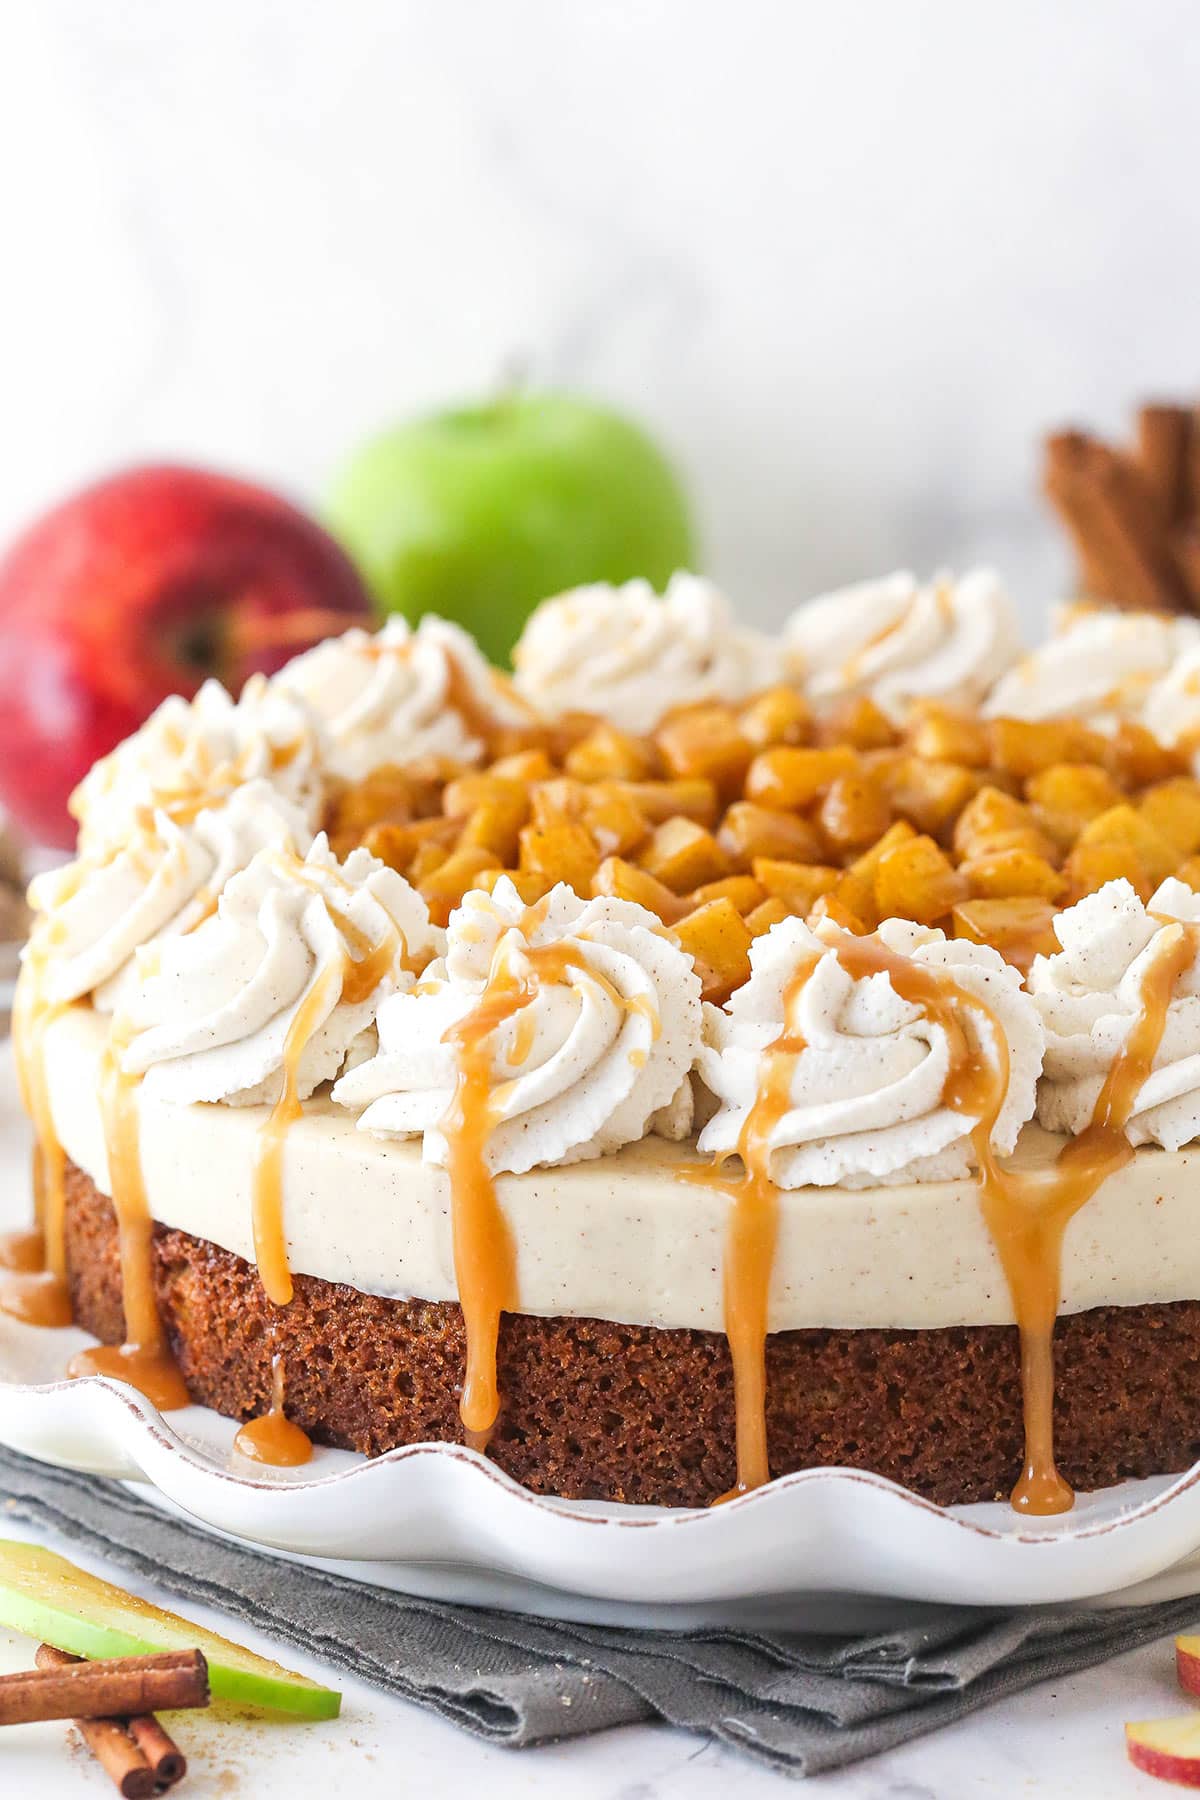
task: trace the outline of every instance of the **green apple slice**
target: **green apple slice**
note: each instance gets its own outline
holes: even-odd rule
[[[52,1551],[36,1545],[0,1539],[0,1624],[87,1659],[139,1655],[172,1648],[200,1649],[208,1661],[212,1696],[314,1720],[336,1717],[340,1711],[341,1695],[89,1573]]]

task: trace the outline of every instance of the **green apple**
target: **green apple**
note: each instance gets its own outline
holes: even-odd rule
[[[401,612],[414,622],[430,611],[463,625],[497,664],[505,662],[530,610],[542,599],[583,583],[645,577],[660,589],[675,570],[695,566],[695,547],[685,494],[663,454],[637,425],[589,401],[556,393],[516,391],[475,407],[449,411],[402,424],[357,450],[334,480],[326,520],[356,561],[384,610]]]
[[[148,1654],[165,1649],[199,1649],[208,1661],[212,1696],[316,1721],[339,1715],[341,1695],[96,1577],[42,1546],[0,1540],[0,1624],[66,1651],[90,1659]]]

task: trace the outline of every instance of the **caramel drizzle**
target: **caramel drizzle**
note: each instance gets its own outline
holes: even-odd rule
[[[891,639],[901,634],[908,626],[920,597],[919,589],[903,611],[890,623],[879,628],[842,663],[838,673],[841,686],[849,688],[858,685],[864,678],[868,663]],[[950,628],[954,622],[953,588],[945,582],[937,582],[934,587],[933,600],[943,627]]]
[[[0,1239],[0,1267],[9,1272],[0,1284],[0,1310],[29,1324],[57,1328],[72,1323],[73,1311],[66,1275],[65,1215],[65,1153],[54,1124],[46,1067],[46,1036],[66,1008],[45,998],[47,964],[58,928],[45,921],[30,942],[14,1002],[12,1031],[21,1101],[34,1126],[33,1178],[35,1229]]]
[[[137,1102],[141,1078],[126,1074],[119,1065],[125,1037],[122,1025],[115,1021],[99,1069],[99,1095],[109,1169],[111,1196],[117,1222],[126,1340],[118,1346],[99,1346],[77,1353],[68,1364],[68,1376],[105,1375],[131,1384],[163,1412],[189,1405],[188,1391],[167,1343],[155,1292],[153,1250],[154,1227],[146,1194],[141,1161]]]
[[[466,1362],[459,1414],[469,1443],[483,1449],[500,1410],[497,1357],[501,1313],[517,1308],[516,1248],[498,1197],[486,1154],[491,1133],[504,1116],[505,1100],[515,1083],[492,1084],[493,1034],[511,1019],[517,1020],[506,1061],[517,1067],[531,1054],[537,1020],[527,1011],[543,983],[561,983],[573,974],[596,985],[618,1008],[646,1017],[656,1038],[661,1025],[649,996],[624,997],[604,976],[588,966],[568,943],[533,946],[527,940],[544,920],[546,907],[540,902],[527,910],[516,928],[526,941],[515,956],[509,940],[502,938],[493,957],[484,991],[476,1005],[444,1032],[442,1041],[453,1050],[456,1064],[455,1092],[440,1128],[446,1139],[456,1283],[466,1331]]]
[[[501,1312],[515,1309],[517,1299],[515,1244],[497,1196],[487,1157],[488,1140],[499,1117],[499,1096],[491,1092],[492,1033],[530,1006],[543,979],[562,980],[575,961],[563,945],[524,948],[519,957],[510,956],[503,938],[478,1003],[442,1035],[456,1059],[456,1083],[451,1103],[441,1127],[446,1139],[455,1274],[466,1335],[466,1361],[459,1413],[469,1442],[482,1449],[499,1413],[497,1350]],[[523,1043],[528,1032],[519,1025],[518,1035]]]
[[[27,1230],[16,1230],[0,1236],[0,1269],[20,1274],[41,1273],[44,1269],[45,1250],[43,1234],[38,1228]]]
[[[1053,1419],[1054,1392],[1053,1335],[1060,1297],[1062,1244],[1066,1226],[1106,1180],[1131,1160],[1134,1153],[1125,1129],[1158,1052],[1174,987],[1195,959],[1195,931],[1177,923],[1160,932],[1141,979],[1138,1010],[1104,1082],[1086,1131],[1063,1147],[1051,1171],[1022,1173],[998,1168],[982,1121],[973,1134],[981,1172],[980,1205],[1009,1283],[1020,1330],[1025,1432],[1024,1468],[1011,1496],[1013,1506],[1034,1516],[1070,1510],[1075,1496],[1055,1465]]]
[[[443,657],[446,674],[444,708],[457,714],[468,732],[486,744],[491,742],[503,728],[501,720],[478,693],[470,676],[452,651],[444,648]],[[519,692],[510,678],[501,671],[488,665],[486,679],[498,705],[505,703],[522,716],[529,727],[539,722],[536,710]],[[381,643],[377,636],[358,648],[358,654],[373,662],[394,661],[409,662],[415,647],[415,634],[400,645]]]
[[[289,1129],[302,1115],[302,1105],[298,1097],[298,1074],[300,1061],[311,1037],[336,1003],[343,969],[338,963],[331,963],[317,976],[294,1015],[286,1033],[282,1056],[283,1081],[281,1092],[257,1136],[252,1189],[252,1219],[255,1253],[260,1279],[269,1299],[277,1305],[288,1305],[294,1296],[294,1285],[287,1254],[283,1209],[283,1152]]]
[[[537,1016],[535,1012],[527,1008],[518,1013],[511,1043],[505,1059],[510,1067],[521,1068],[526,1063],[533,1049],[537,1033]]]
[[[278,1352],[272,1356],[272,1398],[267,1412],[243,1424],[235,1436],[234,1448],[245,1457],[268,1465],[286,1467],[303,1465],[311,1459],[313,1445],[307,1434],[286,1415],[286,1379],[283,1358]]]
[[[202,886],[187,904],[191,915],[181,935],[190,935],[218,911],[219,895],[207,886]]]
[[[189,1396],[166,1342],[154,1288],[153,1227],[141,1166],[137,1106],[138,1078],[126,1075],[120,1065],[124,1029],[115,1022],[101,1067],[100,1092],[113,1203],[117,1218],[127,1340],[122,1346],[90,1349],[71,1359],[69,1375],[107,1374],[134,1384],[163,1411],[188,1404]],[[281,1095],[259,1135],[254,1173],[253,1210],[255,1245],[264,1286],[272,1300],[285,1305],[292,1298],[293,1284],[287,1260],[282,1201],[282,1157],[287,1127],[302,1111],[297,1095],[298,1065],[311,1036],[340,998],[353,1005],[368,998],[394,961],[400,934],[391,926],[376,946],[339,908],[329,907],[356,957],[347,952],[314,981],[292,1020],[283,1048],[284,1080]],[[270,1444],[272,1428],[264,1425],[265,1441]]]
[[[294,1284],[287,1254],[283,1201],[283,1161],[285,1141],[291,1126],[303,1115],[297,1089],[300,1063],[311,1038],[337,1004],[358,1005],[367,1000],[399,958],[404,964],[406,953],[400,932],[390,921],[382,937],[374,944],[346,913],[332,904],[318,881],[295,876],[321,895],[349,949],[319,973],[295,1012],[286,1034],[282,1057],[283,1082],[280,1094],[258,1134],[252,1188],[252,1216],[256,1261],[264,1289],[275,1305],[289,1305],[294,1295]]]
[[[249,779],[249,768],[257,747],[252,741],[224,763],[217,763],[201,737],[192,748],[192,767],[180,770],[174,779],[167,778],[161,785],[150,782],[151,798],[134,813],[144,834],[153,835],[153,813],[162,811],[177,825],[191,824],[202,811],[222,802]],[[282,744],[267,742],[271,772],[277,774],[291,766],[308,741],[303,734]],[[111,794],[121,775],[115,752],[95,766],[106,771],[101,793]],[[81,788],[76,789],[67,806],[80,825],[80,843],[86,844],[87,818],[82,808]],[[173,727],[164,734],[167,753],[181,759],[187,749],[187,738]]]
[[[736,1482],[723,1501],[763,1485],[770,1479],[766,1421],[766,1347],[770,1285],[778,1234],[778,1190],[770,1174],[771,1139],[791,1104],[791,1084],[796,1061],[806,1044],[794,1021],[795,1007],[821,957],[816,954],[799,963],[783,992],[783,1029],[763,1053],[763,1079],[738,1136],[736,1150],[745,1170],[740,1178],[728,1179],[719,1173],[728,1153],[715,1159],[714,1170],[683,1167],[684,1178],[717,1185],[732,1198],[723,1271],[725,1328],[734,1374],[736,1453]]]
[[[890,639],[898,635],[906,628],[911,617],[915,600],[915,596],[895,618],[877,629],[843,661],[838,672],[839,683],[847,689],[856,685],[862,680],[867,663]]]
[[[946,971],[914,963],[877,940],[840,933],[828,946],[853,980],[885,973],[899,997],[920,1008],[946,1035],[951,1059],[941,1103],[974,1119],[970,1137],[979,1167],[981,1209],[1009,1284],[1020,1333],[1025,1445],[1024,1468],[1011,1497],[1015,1508],[1038,1516],[1070,1509],[1074,1494],[1055,1466],[1053,1432],[1053,1334],[1060,1296],[1062,1243],[1066,1225],[1106,1180],[1134,1155],[1124,1129],[1158,1051],[1174,986],[1195,957],[1193,933],[1180,924],[1161,932],[1142,979],[1137,1014],[1104,1083],[1087,1130],[1064,1147],[1051,1170],[1025,1173],[999,1167],[990,1139],[1010,1080],[1008,1048],[1000,1022],[982,999],[955,983]],[[738,1148],[746,1172],[740,1181],[723,1185],[734,1199],[725,1267],[726,1328],[734,1367],[737,1420],[737,1494],[769,1479],[765,1421],[765,1347],[769,1286],[777,1233],[778,1194],[769,1174],[771,1133],[789,1108],[792,1073],[805,1042],[789,1020],[819,957],[802,963],[784,991],[784,1030],[765,1053],[765,1078],[740,1134]],[[972,1015],[986,1050],[982,1056],[972,1048],[960,1023],[961,1014]],[[711,1171],[684,1171],[692,1179],[712,1179]]]
[[[469,676],[453,654],[446,653],[447,676],[446,705],[458,714],[471,734],[489,743],[502,727],[496,715],[477,694]],[[498,702],[505,702],[524,715],[527,723],[532,726],[538,721],[535,709],[519,695],[514,685],[500,671],[489,668],[488,677]]]
[[[30,944],[14,1010],[13,1033],[22,1099],[35,1128],[34,1187],[37,1235],[20,1234],[0,1245],[0,1265],[16,1271],[0,1287],[0,1308],[36,1326],[61,1326],[72,1322],[73,1310],[67,1282],[65,1231],[65,1153],[55,1130],[47,1081],[45,1040],[52,1023],[68,1009],[45,999],[47,964],[64,931],[61,918],[43,920]],[[126,1270],[126,1319],[131,1341],[120,1349],[90,1352],[98,1367],[78,1371],[118,1373],[163,1407],[187,1403],[172,1364],[168,1369],[154,1302],[149,1220],[137,1151],[135,1103],[131,1093],[116,1091],[124,1079],[116,1068],[116,1043],[111,1039],[100,1076],[101,1109],[108,1143],[114,1208],[117,1214],[122,1265]],[[112,847],[105,855],[88,859],[87,867],[101,866],[126,852],[136,857],[147,856],[155,837],[152,816],[147,816],[130,842]],[[79,863],[59,904],[77,893],[85,868]],[[100,1371],[99,1362],[120,1355],[120,1366]]]

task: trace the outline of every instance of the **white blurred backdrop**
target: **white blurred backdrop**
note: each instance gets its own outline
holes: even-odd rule
[[[985,555],[1006,569],[1031,623],[1066,578],[1067,558],[1035,492],[1038,432],[1071,418],[1118,430],[1137,396],[1200,392],[1200,36],[1189,0],[967,0],[447,0],[204,0],[0,0],[0,533],[101,467],[163,452],[228,466],[315,500],[345,447],[394,416],[487,389],[510,372],[593,391],[646,417],[682,464],[693,488],[710,566],[747,611],[766,621],[819,587],[907,561],[921,570]]]

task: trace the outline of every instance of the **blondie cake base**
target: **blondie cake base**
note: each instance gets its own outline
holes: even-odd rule
[[[271,1304],[251,1263],[202,1239],[158,1225],[153,1243],[158,1302],[188,1388],[196,1400],[240,1421],[266,1410],[271,1397],[273,1353],[285,1360],[288,1414],[316,1441],[371,1454],[416,1441],[463,1441],[458,1405],[465,1346],[457,1304],[389,1299],[300,1274],[289,1306]],[[724,1335],[581,1319],[504,1315],[498,1348],[502,1409],[487,1452],[510,1475],[539,1493],[675,1506],[702,1506],[730,1488],[735,1478],[732,1371]],[[1022,1445],[1018,1340],[1015,1327],[967,1326],[928,1330],[795,1330],[768,1339],[768,1428],[772,1473],[835,1465],[878,1471],[940,1504],[1006,1498],[1020,1470]],[[1064,1475],[1080,1490],[1186,1468],[1200,1456],[1200,1301],[1079,1312],[1060,1319],[1056,1335],[1058,1459]],[[73,1164],[67,1182],[67,1248],[77,1322],[106,1343],[122,1341],[124,1326],[115,1220],[110,1200]]]

